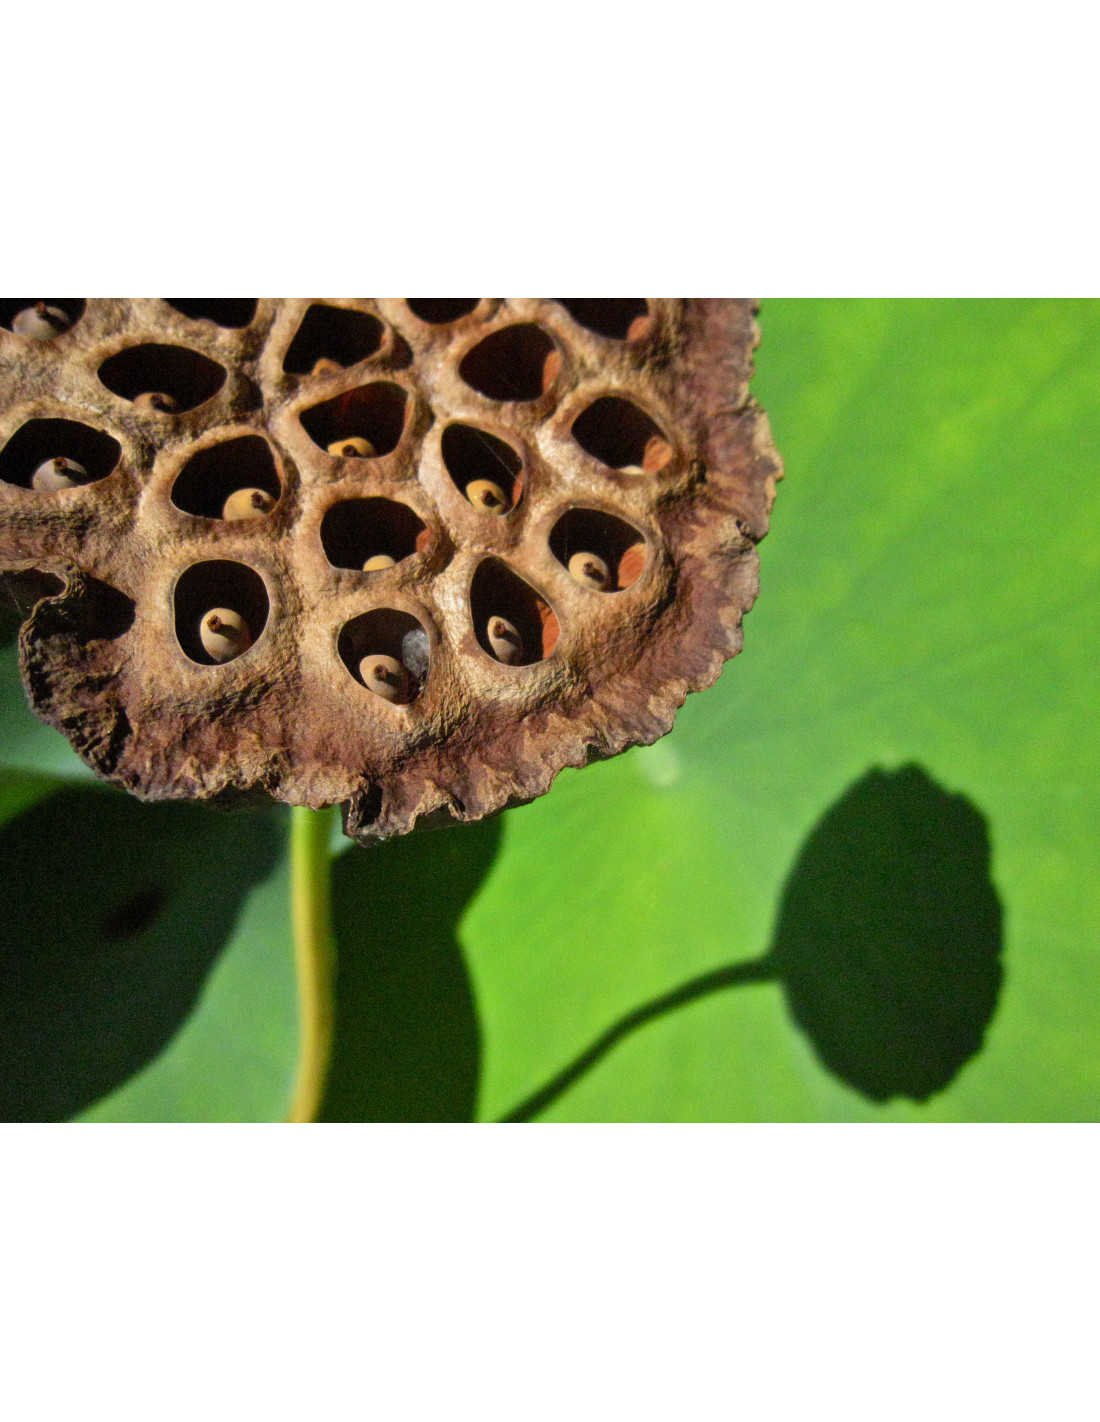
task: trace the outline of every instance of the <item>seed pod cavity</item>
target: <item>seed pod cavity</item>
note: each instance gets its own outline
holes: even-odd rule
[[[59,307],[50,306],[40,301],[33,306],[18,312],[12,320],[12,329],[15,334],[38,341],[48,341],[65,331],[71,324],[68,314]]]

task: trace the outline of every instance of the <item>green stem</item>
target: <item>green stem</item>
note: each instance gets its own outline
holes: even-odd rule
[[[329,846],[333,811],[293,807],[291,814],[291,878],[292,918],[299,1000],[300,1040],[297,1076],[288,1121],[309,1122],[317,1120],[321,1105],[333,1041],[335,950],[331,919]]]

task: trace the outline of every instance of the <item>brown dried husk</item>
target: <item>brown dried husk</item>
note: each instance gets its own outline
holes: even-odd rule
[[[668,731],[687,693],[710,686],[742,643],[742,619],[758,592],[758,554],[781,469],[766,419],[747,391],[758,330],[748,300],[650,300],[648,331],[631,341],[596,334],[553,300],[481,300],[473,312],[447,324],[427,324],[403,301],[318,299],[326,305],[369,314],[382,323],[378,350],[345,369],[310,376],[287,373],[283,360],[311,301],[259,300],[254,319],[241,330],[189,318],[162,300],[90,300],[73,328],[43,344],[0,330],[0,451],[28,420],[60,417],[108,434],[122,446],[117,465],[99,481],[50,495],[0,481],[0,570],[32,610],[20,636],[21,665],[32,707],[104,778],[144,798],[233,802],[266,795],[300,806],[343,805],[346,831],[365,843],[441,822],[471,821],[545,793],[560,770],[654,741]],[[175,588],[182,573],[207,559],[240,562],[262,578],[270,608],[262,631],[246,654],[222,665],[202,665],[186,653],[176,632]],[[282,493],[269,516],[235,523],[185,512],[172,502],[174,481],[195,452],[236,436],[257,434],[269,444]],[[469,597],[474,571],[488,558],[500,559],[552,609],[561,633],[549,656],[527,665],[504,666],[480,646]],[[356,680],[340,653],[341,628],[376,607],[412,614],[429,634],[430,668],[420,694],[407,706],[385,702]],[[219,391],[176,416],[144,411],[106,387],[97,373],[108,356],[146,342],[198,351],[227,372]],[[416,551],[381,574],[334,567],[321,543],[325,511],[347,497],[383,497],[406,503],[429,530]],[[550,548],[550,533],[564,512],[580,508],[611,514],[645,535],[646,561],[641,577],[625,590],[602,594],[576,583]],[[314,442],[298,418],[302,410],[378,381],[399,386],[408,397],[398,445],[374,458],[340,460]],[[559,371],[548,391],[530,400],[490,400],[459,376],[462,358],[489,334],[519,323],[536,323],[561,353]],[[450,477],[441,454],[441,432],[458,420],[509,442],[522,460],[522,495],[504,518],[474,509]],[[576,417],[605,395],[626,398],[651,418],[673,450],[657,473],[621,473],[588,453],[571,433]]]

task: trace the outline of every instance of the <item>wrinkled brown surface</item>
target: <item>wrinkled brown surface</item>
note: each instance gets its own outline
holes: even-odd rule
[[[548,300],[483,300],[471,314],[446,325],[426,325],[400,300],[332,300],[329,304],[375,315],[385,327],[379,350],[346,370],[314,376],[285,374],[282,361],[310,302],[261,300],[254,321],[241,331],[187,318],[161,300],[91,301],[73,329],[42,345],[0,330],[0,450],[29,418],[73,419],[115,437],[123,448],[117,468],[98,483],[49,495],[0,481],[0,568],[38,595],[58,586],[31,574],[52,574],[63,589],[39,601],[21,634],[22,665],[31,702],[100,775],[144,798],[232,799],[265,793],[298,805],[344,804],[347,833],[365,841],[405,833],[426,818],[471,820],[545,792],[559,771],[663,736],[688,692],[708,687],[742,644],[741,620],[758,591],[756,543],[764,534],[780,468],[765,418],[747,394],[757,327],[747,300],[653,300],[651,331],[640,342],[612,341],[577,324],[560,303]],[[262,577],[270,604],[266,625],[249,652],[223,665],[201,665],[187,657],[175,633],[173,587],[187,567],[209,558],[242,562]],[[239,434],[261,433],[271,446],[283,493],[270,516],[238,524],[187,514],[170,501],[175,478],[195,450]],[[481,650],[468,595],[474,571],[490,555],[503,561],[552,607],[562,628],[552,655],[529,666],[504,666]],[[386,703],[352,678],[337,650],[342,626],[375,606],[409,612],[429,631],[431,662],[423,692],[408,706]],[[145,342],[184,346],[224,365],[228,377],[213,398],[177,416],[146,414],[102,384],[96,373],[107,356]],[[382,574],[332,567],[319,539],[323,514],[337,499],[381,495],[407,503],[430,531],[420,550]],[[644,532],[649,554],[641,578],[625,591],[602,595],[575,583],[549,549],[550,530],[569,508],[602,509]],[[312,443],[298,413],[378,378],[398,384],[410,397],[397,448],[376,458],[341,461]],[[464,355],[486,335],[520,321],[538,323],[562,353],[553,388],[531,402],[493,401],[468,386],[457,372]],[[522,455],[522,498],[505,518],[472,508],[441,460],[440,433],[456,418],[505,439]],[[673,447],[673,459],[657,474],[618,473],[585,452],[570,433],[575,417],[606,394],[627,397],[653,419]]]

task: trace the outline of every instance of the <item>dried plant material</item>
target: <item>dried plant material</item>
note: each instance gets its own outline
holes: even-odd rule
[[[268,795],[299,805],[343,804],[347,832],[365,842],[448,820],[472,820],[545,792],[558,771],[664,735],[688,692],[708,686],[742,643],[741,620],[757,593],[757,552],[781,470],[764,416],[747,393],[756,329],[749,301],[402,300],[187,302],[65,299],[66,328],[47,310],[52,336],[19,334],[14,306],[0,335],[0,571],[43,592],[21,634],[21,664],[32,704],[101,775],[143,797],[230,801]]]

